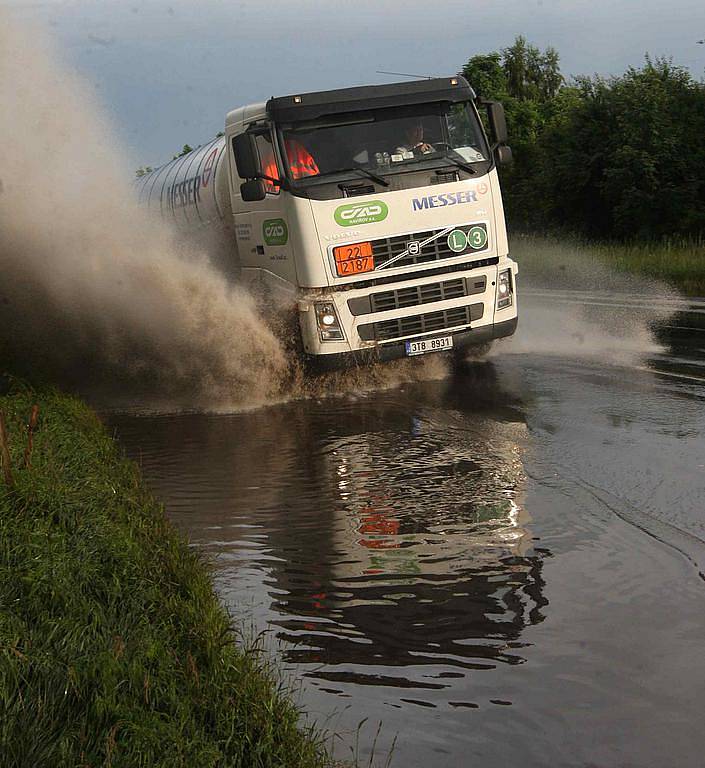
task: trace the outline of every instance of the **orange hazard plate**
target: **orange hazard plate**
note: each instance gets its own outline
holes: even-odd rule
[[[344,276],[367,272],[374,270],[374,260],[372,248],[372,243],[368,241],[360,243],[350,244],[334,247],[333,252],[336,263],[337,275]]]

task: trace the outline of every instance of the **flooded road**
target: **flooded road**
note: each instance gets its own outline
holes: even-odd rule
[[[705,305],[696,301],[655,332],[653,348],[627,359],[581,351],[580,332],[568,334],[576,349],[549,355],[550,342],[532,351],[516,344],[458,374],[380,391],[295,401],[233,414],[134,415],[109,411],[105,418],[177,524],[214,563],[217,589],[239,625],[266,634],[266,645],[300,686],[300,702],[319,724],[337,732],[336,753],[384,765],[393,740],[393,766],[702,766],[705,743],[702,721],[705,691]],[[552,296],[589,314],[605,297],[567,293]],[[538,313],[544,299],[537,291],[531,297]]]

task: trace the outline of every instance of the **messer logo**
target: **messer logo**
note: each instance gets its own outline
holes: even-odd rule
[[[382,201],[374,200],[363,203],[348,204],[339,207],[335,210],[334,215],[335,221],[341,226],[347,227],[382,221],[388,216],[388,206]]]

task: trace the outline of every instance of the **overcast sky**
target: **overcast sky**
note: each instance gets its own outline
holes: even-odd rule
[[[620,74],[630,65],[641,65],[645,54],[670,57],[702,80],[705,69],[705,46],[696,43],[705,38],[705,0],[507,0],[406,0],[356,0],[352,2],[309,0],[198,0],[51,0],[47,2],[0,0],[0,4],[46,26],[68,62],[93,84],[136,163],[158,165],[186,143],[198,145],[222,129],[225,113],[236,106],[294,92],[390,81],[400,78],[376,74],[376,70],[442,75],[455,73],[471,56],[507,47],[519,33],[541,48],[552,44],[559,52],[564,74]]]

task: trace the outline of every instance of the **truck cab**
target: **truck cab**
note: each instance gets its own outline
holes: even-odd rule
[[[459,350],[513,334],[517,324],[516,264],[510,257],[496,165],[509,159],[503,112],[496,102],[479,104],[488,111],[491,142],[483,129],[474,92],[461,76],[297,94],[237,109],[227,115],[225,135],[233,225],[242,279],[296,308],[303,352],[328,367],[448,350]]]

